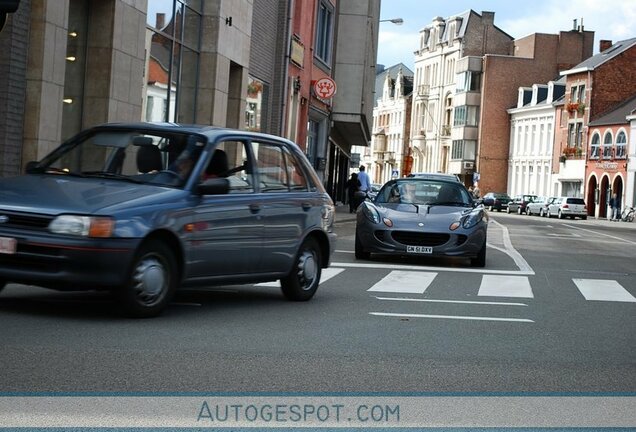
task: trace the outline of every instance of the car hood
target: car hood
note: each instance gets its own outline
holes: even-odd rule
[[[0,209],[29,212],[53,215],[63,213],[94,214],[108,214],[116,211],[121,204],[125,202],[127,209],[136,205],[143,206],[161,202],[168,202],[178,196],[184,194],[182,190],[151,185],[135,184],[123,181],[88,178],[75,178],[53,175],[25,175],[0,180]]]
[[[398,221],[409,221],[416,220],[421,222],[426,221],[430,223],[434,223],[438,222],[446,226],[454,221],[456,221],[475,210],[474,208],[470,207],[444,206],[435,206],[407,204],[383,204],[376,206],[383,217],[388,217],[395,223]]]

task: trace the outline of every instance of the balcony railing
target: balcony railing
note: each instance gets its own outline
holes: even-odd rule
[[[430,92],[430,85],[419,85],[417,88],[417,96],[428,96]]]

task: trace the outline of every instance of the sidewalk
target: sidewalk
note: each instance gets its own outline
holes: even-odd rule
[[[349,205],[338,202],[336,205],[336,215],[335,222],[337,223],[341,222],[356,221],[356,213],[349,213]]]

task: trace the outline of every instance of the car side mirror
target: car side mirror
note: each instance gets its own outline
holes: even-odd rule
[[[37,161],[29,161],[25,166],[25,171],[28,175],[37,171],[36,168],[39,162]]]
[[[203,195],[219,195],[228,194],[230,189],[230,184],[228,178],[211,178],[213,179],[208,179],[201,183],[197,185],[196,190],[198,194]]]

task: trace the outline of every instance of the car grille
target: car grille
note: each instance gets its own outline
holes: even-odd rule
[[[31,230],[42,231],[46,230],[48,226],[53,219],[53,216],[30,213],[8,211],[0,209],[0,217],[4,216],[9,219],[0,224],[0,228],[6,227],[9,228],[14,228]]]
[[[394,241],[405,245],[422,246],[439,246],[448,242],[450,238],[450,234],[440,233],[427,233],[407,231],[393,231],[391,234]]]

